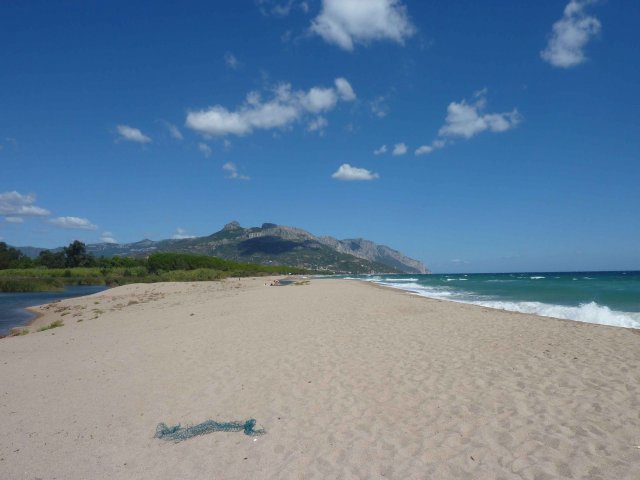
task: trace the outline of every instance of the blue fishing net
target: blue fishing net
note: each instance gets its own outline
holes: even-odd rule
[[[219,431],[228,432],[238,432],[243,431],[245,435],[252,436],[257,436],[266,433],[264,429],[255,430],[256,419],[250,419],[244,422],[235,421],[233,422],[217,422],[213,420],[208,420],[202,423],[193,426],[181,427],[180,424],[170,427],[163,423],[158,424],[154,438],[158,438],[178,442],[197,436]]]

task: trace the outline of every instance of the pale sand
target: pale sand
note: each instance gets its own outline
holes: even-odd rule
[[[557,478],[640,479],[640,335],[629,330],[536,317],[426,299],[357,282],[318,279],[305,286],[265,287],[263,278],[204,283],[132,285],[53,305],[39,322],[43,324],[62,317],[65,327],[0,340],[0,477],[4,479],[176,479],[313,478],[552,479]],[[207,420],[245,420],[252,417],[268,432],[260,438],[219,431],[176,444],[153,438],[157,423],[197,423]]]

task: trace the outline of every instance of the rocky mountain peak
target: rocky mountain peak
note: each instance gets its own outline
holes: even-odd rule
[[[232,221],[228,223],[223,227],[223,230],[227,231],[234,230],[243,229],[238,221]]]

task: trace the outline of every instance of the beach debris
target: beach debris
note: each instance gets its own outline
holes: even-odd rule
[[[219,422],[212,420],[208,420],[199,424],[185,427],[181,427],[180,424],[170,427],[163,423],[158,423],[154,438],[169,440],[176,442],[180,442],[196,436],[202,435],[219,431],[228,432],[238,432],[243,431],[245,435],[252,436],[258,436],[267,433],[264,429],[255,430],[256,419],[250,419],[244,422],[239,421],[225,422]]]

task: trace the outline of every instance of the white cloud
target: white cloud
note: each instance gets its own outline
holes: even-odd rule
[[[235,56],[230,52],[226,52],[224,56],[224,58],[226,65],[230,68],[236,71],[239,67],[240,69],[241,64]]]
[[[417,148],[414,154],[417,156],[429,154],[438,149],[442,148],[447,145],[447,141],[440,139],[436,139],[429,145],[423,145]]]
[[[170,122],[162,121],[168,130],[171,137],[177,140],[183,140],[184,138],[182,133],[179,129],[178,127],[171,123]]]
[[[212,155],[212,150],[211,148],[208,144],[201,142],[199,143],[198,144],[198,149],[206,159]]]
[[[423,155],[431,153],[434,149],[432,146],[428,145],[422,145],[415,150],[415,154],[416,156]]]
[[[313,87],[304,95],[300,96],[300,101],[305,109],[313,113],[323,112],[334,108],[338,100],[337,92],[332,88],[327,88]]]
[[[99,227],[91,223],[88,219],[84,218],[69,216],[64,217],[51,218],[47,222],[58,227],[68,229],[95,230]]]
[[[24,218],[20,217],[14,217],[8,216],[10,217],[5,217],[5,221],[9,223],[20,224],[24,222]]]
[[[392,150],[392,155],[396,156],[400,156],[406,154],[408,149],[406,144],[404,143],[399,143],[394,146],[393,152]]]
[[[48,210],[34,205],[36,201],[36,196],[32,194],[23,195],[15,191],[0,193],[0,215],[15,216],[45,216],[51,214]]]
[[[104,232],[103,232],[100,238],[100,240],[104,243],[114,243],[112,244],[118,243],[111,232],[106,231]]]
[[[485,113],[487,88],[474,92],[472,104],[464,100],[460,102],[451,102],[447,109],[447,115],[444,125],[439,129],[438,137],[429,144],[422,145],[413,152],[417,156],[429,154],[436,150],[455,143],[451,138],[460,137],[467,139],[485,131],[502,132],[515,128],[522,121],[522,117],[515,108],[511,112],[493,113]]]
[[[177,231],[172,235],[171,239],[186,239],[195,238],[195,236],[193,235],[189,235],[185,229],[179,227],[175,230]]]
[[[335,79],[335,85],[338,93],[341,99],[345,101],[352,101],[356,99],[356,95],[349,82],[344,78],[340,77],[340,78]]]
[[[134,142],[143,144],[152,142],[151,138],[143,134],[139,129],[135,128],[125,125],[119,125],[115,128],[117,128],[118,134],[120,135],[120,139]]]
[[[343,181],[368,181],[373,180],[379,178],[379,175],[368,170],[363,168],[352,167],[351,165],[345,163],[339,167],[337,171],[332,174],[332,178]]]
[[[598,34],[601,29],[601,24],[597,18],[587,15],[584,11],[585,7],[594,4],[597,0],[571,0],[565,7],[562,18],[554,23],[547,47],[540,53],[543,60],[554,66],[564,68],[571,68],[583,63],[587,60],[584,49],[591,38]]]
[[[439,130],[439,136],[444,137],[459,137],[470,138],[484,131],[503,132],[515,127],[521,122],[522,118],[515,108],[512,112],[483,114],[486,104],[486,89],[475,93],[475,102],[470,104],[463,100],[459,103],[455,102],[451,102],[448,107],[445,123]]]
[[[239,173],[237,167],[234,163],[230,162],[228,162],[223,165],[222,169],[228,173],[228,174],[227,178],[231,179],[242,180],[250,180],[250,177],[240,174]]]
[[[311,132],[316,131],[318,131],[322,133],[323,129],[328,125],[328,121],[324,117],[320,116],[313,119],[308,123],[307,130]]]
[[[315,114],[332,110],[339,100],[348,101],[355,99],[355,94],[346,80],[339,77],[336,81],[336,88],[313,87],[307,91],[293,91],[290,84],[281,84],[273,90],[271,100],[263,101],[259,93],[254,91],[248,94],[243,105],[234,111],[229,110],[221,105],[216,105],[205,110],[188,112],[186,123],[188,127],[204,135],[223,136],[231,134],[238,135],[244,135],[260,129],[266,130],[286,127],[299,120],[309,114]]]
[[[352,51],[355,44],[368,44],[377,40],[390,40],[403,45],[405,39],[413,35],[416,30],[408,17],[406,7],[398,0],[323,0],[321,13],[312,21],[310,30],[323,38],[326,42],[334,44],[345,50]]]
[[[379,148],[374,150],[373,153],[375,155],[381,155],[386,153],[387,151],[387,146],[386,144],[379,147]]]

